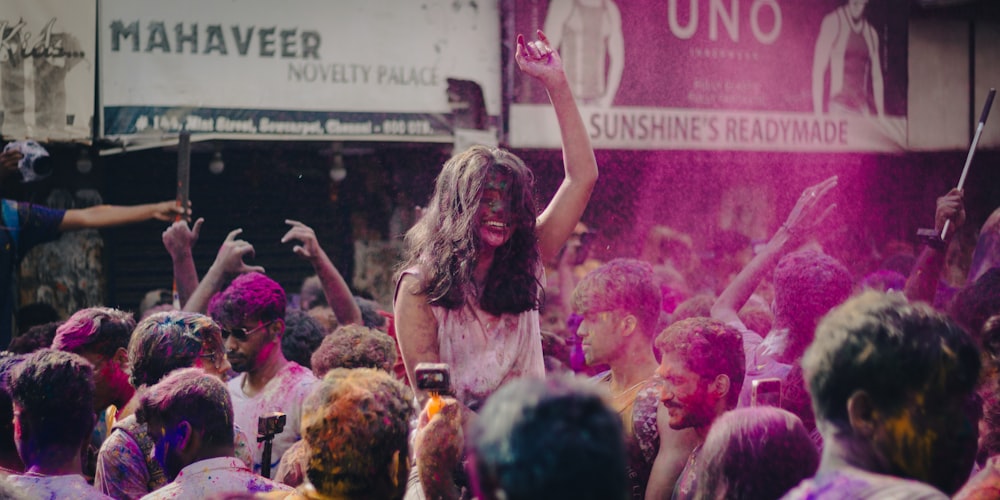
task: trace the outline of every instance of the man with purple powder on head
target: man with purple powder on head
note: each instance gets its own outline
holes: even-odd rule
[[[270,465],[273,471],[284,452],[301,438],[299,434],[302,402],[309,393],[316,379],[310,370],[286,359],[281,351],[281,341],[285,328],[284,317],[286,306],[286,294],[277,282],[258,272],[252,272],[238,276],[223,292],[214,296],[209,304],[209,314],[221,327],[228,360],[239,375],[229,381],[228,387],[232,400],[236,424],[251,434],[258,428],[258,417],[274,412],[286,414],[286,423],[282,431],[274,436]],[[263,443],[251,443],[254,472],[261,472]]]
[[[137,416],[140,422],[147,425],[150,438],[155,442],[153,454],[172,482],[146,495],[143,499],[154,500],[206,498],[212,494],[225,492],[260,493],[275,491],[291,491],[289,487],[254,474],[239,458],[234,457],[234,439],[233,410],[227,389],[217,376],[205,372],[198,368],[185,368],[172,372],[142,395]]]
[[[98,417],[84,460],[83,473],[91,482],[95,476],[98,451],[118,419],[127,417],[123,411],[136,390],[129,384],[127,346],[136,322],[130,313],[116,309],[104,307],[91,307],[76,312],[68,320],[58,327],[52,345],[52,349],[74,353],[84,358],[93,366],[92,375],[95,388],[93,392],[93,405]]]

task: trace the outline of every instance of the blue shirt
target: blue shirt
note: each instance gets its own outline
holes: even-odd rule
[[[24,255],[34,246],[57,239],[60,234],[59,228],[66,211],[5,199],[1,199],[0,204],[2,211],[2,231],[0,231],[0,264],[4,270],[0,274],[0,350],[8,346],[13,334],[13,323],[17,292],[16,288],[18,267]]]

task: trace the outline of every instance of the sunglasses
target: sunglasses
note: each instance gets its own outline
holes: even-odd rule
[[[238,341],[246,341],[249,337],[249,335],[272,324],[275,321],[270,321],[266,323],[262,323],[249,331],[242,327],[237,327],[229,329],[221,329],[221,335],[223,340],[227,340],[229,336],[233,336]]]

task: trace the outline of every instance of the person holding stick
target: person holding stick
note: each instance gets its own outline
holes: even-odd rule
[[[100,205],[79,209],[61,210],[2,198],[2,231],[0,235],[0,264],[4,270],[0,275],[0,345],[6,346],[12,337],[15,302],[14,277],[22,259],[34,246],[58,239],[61,233],[85,229],[97,229],[135,223],[149,220],[172,221],[177,214],[185,215],[190,213],[190,205],[182,209],[176,200],[130,206]],[[14,149],[0,153],[0,172],[16,168],[22,154]]]

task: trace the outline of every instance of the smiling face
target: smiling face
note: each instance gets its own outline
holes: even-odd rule
[[[704,381],[698,374],[688,368],[679,354],[674,352],[668,352],[663,355],[660,366],[655,373],[665,382],[661,385],[661,400],[668,411],[669,417],[669,426],[676,430],[709,425],[715,419],[715,408],[716,402],[711,396],[708,389],[708,381]]]
[[[510,190],[512,181],[510,175],[492,169],[489,173],[480,198],[478,217],[478,228],[481,246],[485,248],[497,248],[507,242],[513,231],[511,223],[511,195]]]

